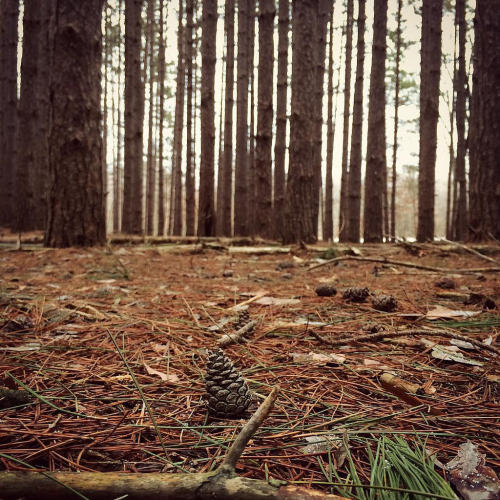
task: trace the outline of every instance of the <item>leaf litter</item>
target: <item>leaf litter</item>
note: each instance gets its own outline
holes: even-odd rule
[[[246,450],[238,465],[243,476],[293,481],[358,497],[363,488],[350,486],[354,472],[360,484],[370,485],[377,476],[373,468],[383,463],[374,456],[385,435],[403,439],[417,449],[422,439],[443,464],[454,459],[465,437],[483,454],[484,466],[499,474],[500,458],[498,422],[500,394],[500,359],[491,352],[434,335],[426,339],[424,327],[451,331],[494,346],[500,331],[497,310],[483,311],[480,304],[467,304],[459,314],[436,297],[434,283],[446,275],[421,269],[398,268],[396,281],[392,267],[373,274],[373,262],[347,261],[307,271],[316,258],[316,251],[292,248],[293,275],[285,280],[276,269],[283,260],[283,253],[228,252],[200,247],[198,253],[129,246],[81,251],[74,249],[50,250],[34,247],[26,251],[3,252],[0,268],[0,386],[29,394],[20,405],[0,411],[0,468],[12,470],[132,471],[210,471],[234,436],[239,423],[207,421],[203,398],[206,350],[214,347],[221,334],[232,333],[230,320],[238,309],[248,308],[257,325],[244,341],[226,347],[229,356],[238,364],[259,402],[276,383],[283,388],[273,411]],[[475,256],[453,252],[443,259],[438,245],[423,246],[417,255],[409,255],[398,245],[365,245],[362,255],[457,269],[478,266]],[[369,304],[344,301],[341,296],[320,297],[313,291],[322,283],[334,281],[341,290],[359,286],[398,299],[398,315],[374,310]],[[495,274],[453,274],[456,284],[499,301],[499,287]],[[416,326],[424,332],[418,337],[381,338],[380,335]],[[366,324],[377,325],[375,337],[351,344],[348,339],[366,333]],[[346,339],[338,348],[320,344],[311,329],[331,340]],[[305,453],[305,446],[317,446],[317,452]],[[132,371],[127,371],[116,345]],[[156,419],[153,426],[145,402]],[[259,278],[266,279],[264,291]],[[383,373],[388,385],[380,383]]]

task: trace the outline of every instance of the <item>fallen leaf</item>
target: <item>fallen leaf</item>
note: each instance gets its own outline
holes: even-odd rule
[[[156,375],[160,377],[162,381],[175,383],[179,381],[179,377],[177,375],[170,373],[168,375],[149,366],[148,364],[144,363],[144,365],[148,374],[152,375]]]
[[[300,303],[300,300],[296,299],[291,299],[271,297],[266,296],[259,299],[255,301],[256,304],[263,305],[268,305],[266,306],[273,305],[281,306],[286,305],[292,305]]]
[[[431,354],[434,358],[447,361],[451,361],[469,365],[478,366],[483,366],[482,362],[467,358],[454,346],[444,346],[435,344],[432,350]]]
[[[316,353],[312,352],[306,353],[291,353],[291,356],[294,361],[300,363],[313,363],[325,365],[329,363],[337,364],[341,364],[345,363],[346,359],[345,355],[332,353],[328,354]]]
[[[466,318],[475,316],[481,313],[478,311],[454,310],[441,306],[437,305],[432,310],[428,311],[425,317],[430,320],[443,319],[447,319],[460,318],[464,317]]]
[[[500,498],[500,482],[494,470],[485,465],[485,455],[480,453],[477,446],[470,441],[461,444],[456,457],[446,464],[447,475],[451,483],[461,495],[464,500],[493,500]]]

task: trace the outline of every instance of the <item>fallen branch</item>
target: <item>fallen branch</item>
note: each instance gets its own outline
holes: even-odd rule
[[[500,263],[496,260],[466,245],[462,244],[458,242],[453,242],[446,239],[443,239],[443,241],[460,248],[468,252],[481,258],[497,265],[500,265]]]
[[[300,500],[305,498],[323,500],[348,500],[342,497],[279,482],[275,484],[262,480],[257,480],[236,476],[235,466],[245,447],[270,412],[278,395],[279,387],[276,386],[239,433],[220,466],[213,472],[188,474],[96,472],[0,472],[1,500],[50,498],[54,500],[63,500],[76,497],[97,500],[122,497],[128,500],[154,500],[170,498],[181,498],[185,500],[209,499],[214,500],[285,500]]]
[[[461,269],[452,269],[422,265],[409,262],[392,260],[384,258],[371,257],[341,256],[314,265],[308,268],[308,271],[333,263],[347,260],[371,262],[419,269],[439,273],[462,274],[475,273],[496,272],[500,272],[500,268],[498,267],[479,268]]]
[[[225,347],[234,343],[238,343],[242,338],[256,326],[256,321],[250,321],[242,327],[235,332],[231,334],[227,333],[225,334],[217,340],[217,344],[221,347]]]
[[[358,342],[381,340],[385,338],[391,338],[409,336],[440,336],[468,342],[481,349],[491,352],[500,358],[500,349],[490,345],[485,344],[475,339],[446,330],[423,330],[405,330],[393,332],[387,332],[383,331],[375,334],[366,334],[355,336],[343,336],[333,341],[326,339],[313,330],[308,331],[318,340],[332,347],[336,347]]]

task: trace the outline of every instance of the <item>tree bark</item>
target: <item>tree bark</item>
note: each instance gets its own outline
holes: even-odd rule
[[[143,174],[143,126],[144,104],[144,90],[141,75],[141,20],[142,0],[125,0],[125,108],[124,112],[125,126],[123,210],[122,231],[126,233],[139,234],[143,233]]]
[[[352,42],[353,20],[353,0],[347,0],[346,37],[345,52],[346,56],[345,63],[344,88],[343,136],[342,147],[341,179],[339,215],[339,241],[343,242],[347,240],[347,218],[348,196],[348,160],[349,138],[350,100],[351,74]]]
[[[148,0],[147,11],[147,30],[149,53],[147,56],[148,61],[149,79],[148,83],[149,89],[148,129],[148,140],[147,151],[146,174],[146,234],[152,235],[154,228],[154,212],[155,190],[155,169],[154,167],[155,161],[153,152],[154,148],[153,123],[153,112],[155,99],[154,88],[156,65],[154,62],[156,48],[154,31],[155,17],[155,0]]]
[[[256,182],[256,211],[255,234],[264,237],[272,237],[272,225],[268,223],[271,219],[272,209],[272,135],[273,113],[273,66],[274,46],[273,42],[274,30],[274,19],[276,11],[274,0],[260,0],[259,7],[259,56],[258,79],[258,113],[256,143],[256,160],[255,164]]]
[[[359,242],[360,234],[361,181],[362,144],[363,98],[364,60],[365,40],[364,42],[365,26],[365,10],[366,0],[359,0],[358,5],[357,36],[357,58],[356,77],[354,93],[353,115],[350,158],[348,185],[348,197],[347,240],[353,242]]]
[[[437,140],[437,124],[439,113],[439,90],[441,55],[441,24],[443,0],[423,0],[422,13],[421,62],[420,103],[420,114],[419,179],[417,240],[421,242],[434,240],[434,213],[435,179],[436,148]]]
[[[49,140],[49,185],[48,222],[44,242],[46,246],[57,247],[103,245],[106,237],[103,198],[101,117],[101,24],[103,0],[94,0],[84,3],[77,0],[56,3],[55,22],[51,48],[52,56],[50,93],[52,122]]]
[[[313,243],[317,240],[313,224],[314,204],[314,193],[313,141],[314,137],[313,129],[315,116],[313,106],[316,75],[315,70],[315,46],[314,39],[311,35],[317,23],[318,0],[304,0],[299,2],[294,2],[292,18],[293,26],[292,88],[291,105],[291,121],[289,161],[284,229],[284,243],[296,242]]]
[[[368,127],[366,163],[364,215],[364,242],[383,242],[383,214],[384,182],[386,178],[386,148],[385,125],[385,73],[386,51],[387,17],[387,0],[375,0],[374,9],[372,61],[370,80]]]
[[[466,146],[465,135],[467,80],[465,64],[466,23],[465,16],[466,0],[456,0],[456,22],[458,25],[459,50],[458,57],[458,67],[456,83],[456,111],[457,145],[455,171],[457,187],[457,199],[454,205],[454,209],[456,216],[454,223],[454,239],[464,241],[467,236],[467,191],[465,167]]]
[[[226,51],[224,47],[222,58],[222,64],[221,79],[220,83],[221,87],[221,94],[219,112],[219,123],[218,146],[218,158],[217,163],[218,167],[217,176],[217,186],[216,209],[216,236],[222,236],[222,207],[223,185],[223,155],[224,157],[223,148],[223,135],[224,97],[224,91],[226,56]]]
[[[247,187],[248,191],[247,200],[248,235],[255,236],[256,191],[255,153],[255,70],[254,66],[255,50],[255,32],[256,0],[249,0],[249,18],[248,41],[248,63],[249,87],[250,101],[249,106],[250,118],[248,134],[248,142]]]
[[[186,96],[187,103],[186,110],[186,178],[185,182],[186,186],[185,208],[186,216],[186,235],[190,236],[195,234],[195,175],[193,161],[193,64],[193,13],[194,9],[193,0],[186,0],[186,77],[187,81]]]
[[[37,208],[35,196],[38,172],[37,157],[38,133],[37,126],[40,111],[37,100],[37,88],[39,61],[39,51],[42,16],[42,6],[40,0],[34,0],[25,4],[23,22],[23,50],[21,66],[21,89],[18,110],[18,118],[15,175],[15,208],[16,217],[13,221],[13,229],[18,232],[32,230],[37,228]]]
[[[182,235],[182,162],[184,111],[184,95],[185,79],[184,56],[184,30],[182,22],[183,14],[183,0],[179,0],[178,42],[178,58],[177,79],[176,102],[174,134],[174,153],[173,158],[175,163],[174,168],[173,183],[173,188],[174,197],[171,203],[173,203],[173,235]]]
[[[201,153],[200,176],[198,222],[198,236],[211,236],[215,234],[214,183],[214,152],[215,140],[214,117],[214,86],[216,55],[217,0],[205,0],[203,4],[202,19],[202,44],[201,48],[202,58],[201,119]]]
[[[498,162],[500,157],[500,95],[498,91],[500,87],[500,0],[476,0],[475,25],[474,65],[469,138],[470,142],[470,240],[500,239],[500,183]]]
[[[1,13],[0,18],[0,225],[11,226],[14,220],[15,152],[17,125],[17,52],[18,32],[19,0],[2,0],[0,6]]]
[[[288,34],[290,21],[289,18],[289,0],[279,0],[278,25],[278,58],[277,81],[276,122],[276,130],[274,156],[274,234],[275,238],[282,238],[283,216],[286,183],[285,170],[286,140],[287,118],[287,100],[288,54],[288,47],[289,43]]]
[[[233,165],[233,143],[232,139],[233,131],[233,119],[232,119],[234,104],[234,28],[235,6],[234,0],[226,0],[225,5],[225,13],[224,18],[226,34],[226,68],[225,91],[224,141],[224,154],[222,184],[222,205],[221,210],[222,224],[221,231],[223,236],[231,236],[232,232],[232,181],[233,177],[232,173]]]
[[[248,139],[248,85],[249,81],[248,70],[248,40],[249,18],[249,0],[238,0],[238,44],[237,67],[237,112],[236,145],[235,186],[234,234],[238,236],[244,236],[248,235],[248,219],[247,214],[248,192],[248,151],[247,147]]]
[[[401,48],[401,20],[402,0],[398,0],[397,15],[396,48],[395,84],[394,109],[393,143],[392,152],[392,177],[391,204],[390,231],[391,241],[395,241],[396,229],[396,203],[397,161],[398,139],[399,115],[400,72]]]

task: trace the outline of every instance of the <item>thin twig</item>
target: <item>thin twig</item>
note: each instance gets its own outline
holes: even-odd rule
[[[333,347],[340,346],[357,342],[380,340],[386,338],[392,338],[406,336],[416,336],[420,335],[433,336],[441,336],[455,339],[470,343],[479,348],[491,352],[500,358],[500,350],[493,346],[488,345],[471,338],[446,330],[423,330],[405,330],[393,332],[381,332],[373,334],[365,334],[353,337],[345,336],[332,341],[326,339],[313,330],[309,332],[319,341]]]
[[[309,271],[332,263],[348,260],[366,262],[372,262],[376,263],[407,267],[429,271],[440,273],[464,274],[473,273],[500,272],[500,267],[490,268],[451,269],[437,267],[427,266],[404,261],[397,261],[384,258],[371,257],[341,256],[329,260],[312,266],[306,270]]]
[[[275,403],[279,390],[279,386],[275,386],[265,400],[250,419],[244,426],[238,435],[230,448],[218,470],[221,471],[234,472],[235,467],[237,462],[244,450],[247,444],[268,415]]]
[[[256,325],[256,322],[252,320],[239,329],[233,333],[226,333],[221,337],[217,340],[217,344],[221,347],[225,347],[234,343],[238,343],[247,333],[252,331]]]

